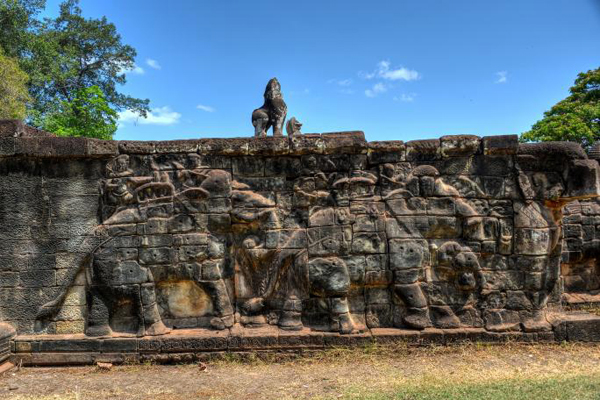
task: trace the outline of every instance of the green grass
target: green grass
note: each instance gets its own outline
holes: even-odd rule
[[[551,400],[593,400],[600,399],[600,375],[579,375],[568,377],[551,377],[539,379],[513,379],[482,383],[474,382],[463,382],[459,383],[432,381],[422,381],[418,383],[411,382],[404,385],[399,385],[391,391],[381,392],[374,391],[366,392],[358,387],[351,388],[344,394],[343,399],[385,400],[485,400],[509,400],[528,399]]]

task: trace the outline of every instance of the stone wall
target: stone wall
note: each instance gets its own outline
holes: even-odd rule
[[[380,328],[396,328],[407,330],[477,328],[491,332],[552,332],[547,304],[558,303],[565,287],[572,288],[579,272],[573,238],[590,238],[585,208],[600,192],[597,161],[587,159],[580,147],[565,143],[519,145],[516,136],[447,136],[436,140],[365,142],[362,131],[274,138],[210,139],[161,142],[106,142],[92,139],[48,137],[22,128],[0,130],[0,210],[0,321],[14,326],[20,335],[85,334],[89,336],[108,336],[112,334],[163,335],[172,330],[202,328],[218,331],[275,325],[283,330],[323,331],[354,334]],[[562,230],[563,207],[569,221]]]
[[[563,222],[564,239],[562,269],[563,285],[563,294],[562,299],[564,304],[575,307],[582,305],[590,305],[600,302],[600,266],[598,262],[600,255],[600,201],[595,200],[577,201],[565,206]]]

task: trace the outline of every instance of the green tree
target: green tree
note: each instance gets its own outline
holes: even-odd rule
[[[39,125],[45,130],[52,132],[59,136],[91,137],[110,140],[117,129],[117,112],[109,106],[106,98],[101,89],[97,86],[91,86],[91,87],[80,89],[75,93],[72,101],[62,101],[57,109],[53,112],[44,116]]]
[[[45,0],[0,0],[0,46],[9,57],[23,57],[26,53],[28,49],[28,45],[32,38],[33,31],[37,23],[35,16],[45,7]]]
[[[533,125],[531,130],[521,135],[521,141],[571,141],[580,143],[585,149],[589,149],[595,142],[600,140],[600,68],[577,75],[574,86],[570,88],[570,95],[565,99],[559,102],[544,114],[544,118]]]
[[[60,6],[59,16],[55,19],[46,19],[41,23],[31,44],[31,54],[23,60],[24,70],[28,72],[31,78],[30,91],[34,99],[33,109],[42,116],[48,112],[53,112],[56,105],[63,101],[72,102],[81,90],[93,86],[98,86],[104,95],[108,104],[117,111],[130,110],[145,117],[149,109],[149,100],[143,100],[122,94],[117,90],[117,86],[126,83],[125,72],[134,68],[136,52],[132,47],[121,43],[121,38],[113,24],[108,22],[105,17],[98,19],[87,19],[82,17],[78,0],[66,0]]]
[[[27,73],[30,79],[28,87],[32,100],[29,104],[27,115],[28,123],[49,129],[50,121],[55,121],[59,112],[68,108],[65,104],[73,105],[82,99],[83,94],[97,93],[96,89],[89,91],[93,86],[99,89],[106,107],[114,111],[129,110],[145,118],[149,109],[149,100],[135,98],[121,93],[119,86],[126,83],[126,72],[135,67],[136,50],[124,44],[114,25],[105,18],[96,19],[83,17],[78,0],[65,0],[61,3],[59,17],[40,20],[36,17],[45,5],[45,0],[0,0],[0,47],[4,49],[7,55],[18,58],[21,69]],[[106,132],[114,132],[113,125],[108,124],[105,132],[97,126],[91,126],[85,132],[102,132],[103,137],[112,136]],[[85,114],[73,112],[74,117]]]
[[[27,74],[20,69],[16,60],[8,57],[4,55],[0,48],[0,119],[24,119],[26,115],[26,105],[31,99],[28,93],[27,86],[28,78]]]

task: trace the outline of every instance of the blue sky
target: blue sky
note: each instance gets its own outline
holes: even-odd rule
[[[528,129],[547,109],[566,96],[578,72],[600,67],[600,0],[390,0],[386,1],[324,0],[279,1],[247,0],[81,0],[84,15],[94,17],[105,16],[116,25],[125,42],[138,49],[137,69],[128,73],[128,83],[121,89],[126,93],[151,100],[152,116],[143,122],[125,113],[115,139],[160,140],[206,137],[241,137],[254,134],[250,119],[252,110],[262,105],[262,95],[267,81],[275,75],[280,81],[288,109],[288,118],[294,116],[303,123],[304,133],[349,130],[364,130],[368,140],[409,140],[464,133],[482,135],[519,133]],[[59,0],[48,0],[48,13],[56,14]]]

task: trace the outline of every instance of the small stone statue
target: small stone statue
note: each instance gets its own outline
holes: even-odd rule
[[[301,123],[294,117],[293,117],[287,122],[286,127],[286,129],[288,136],[302,135],[301,131],[302,123]]]
[[[272,78],[267,84],[264,95],[265,100],[263,106],[253,111],[252,116],[252,123],[255,128],[255,137],[266,137],[268,129],[273,126],[273,136],[283,136],[283,127],[287,112],[287,106],[284,101],[281,92],[281,88],[280,84],[276,78]]]

